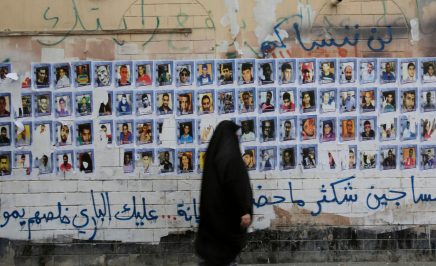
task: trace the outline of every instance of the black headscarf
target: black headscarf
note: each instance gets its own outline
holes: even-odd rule
[[[196,251],[202,258],[206,260],[206,265],[226,265],[233,261],[245,245],[246,239],[246,229],[240,226],[242,216],[246,214],[252,215],[252,192],[249,179],[249,175],[242,159],[236,132],[239,128],[236,124],[230,121],[222,121],[217,127],[212,137],[206,153],[205,162],[202,181],[200,203],[200,221],[196,243]]]

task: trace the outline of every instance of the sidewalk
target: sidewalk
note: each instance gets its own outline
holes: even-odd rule
[[[392,262],[341,262],[333,263],[329,262],[329,263],[325,262],[327,263],[294,263],[272,264],[237,264],[240,266],[428,266],[432,265],[432,266],[436,265],[436,262],[400,262],[396,263]]]

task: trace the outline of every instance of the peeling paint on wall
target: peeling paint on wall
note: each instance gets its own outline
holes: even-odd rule
[[[255,34],[258,40],[259,45],[269,35],[276,21],[276,11],[277,5],[283,1],[281,0],[269,0],[271,1],[256,0],[256,3],[253,9],[253,15],[257,25],[256,24]]]

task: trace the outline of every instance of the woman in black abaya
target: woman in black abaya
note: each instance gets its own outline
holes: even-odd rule
[[[248,173],[241,156],[238,140],[236,133],[239,128],[236,124],[230,121],[222,121],[217,127],[212,137],[206,153],[205,163],[202,180],[200,203],[200,221],[196,243],[196,251],[201,259],[200,265],[232,265],[238,255],[246,243],[246,235],[247,227],[251,224],[252,210],[252,192]]]

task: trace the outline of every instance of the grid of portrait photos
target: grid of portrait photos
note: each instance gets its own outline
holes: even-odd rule
[[[124,173],[133,173],[137,167],[144,173],[151,173],[152,166],[158,166],[158,173],[202,173],[206,148],[219,121],[229,119],[241,126],[240,141],[242,145],[241,155],[248,169],[254,171],[291,170],[297,168],[309,171],[313,169],[337,171],[344,170],[398,170],[411,169],[424,170],[436,168],[436,87],[435,58],[315,58],[289,59],[255,59],[128,61],[80,61],[57,63],[35,63],[31,65],[32,80],[30,88],[23,88],[19,99],[13,99],[10,92],[0,92],[0,175],[9,175],[16,170],[28,174],[37,170],[39,174],[64,173],[74,170],[85,173],[95,173],[95,147],[102,144],[123,149],[122,164]],[[0,64],[0,81],[12,70],[12,64]]]

